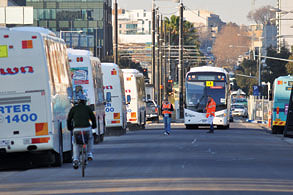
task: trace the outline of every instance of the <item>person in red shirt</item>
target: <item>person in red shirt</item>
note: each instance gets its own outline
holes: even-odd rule
[[[212,97],[210,96],[208,96],[208,101],[205,109],[206,111],[206,116],[208,121],[210,125],[210,130],[206,133],[214,133],[213,122],[213,120],[215,116],[216,107],[216,103]]]

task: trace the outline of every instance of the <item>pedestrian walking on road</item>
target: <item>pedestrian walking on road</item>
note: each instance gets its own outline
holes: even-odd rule
[[[208,122],[210,125],[210,130],[206,133],[214,133],[213,122],[215,115],[216,107],[216,103],[213,98],[209,95],[208,97],[208,101],[205,109],[206,111],[206,115]]]
[[[165,135],[169,135],[170,134],[171,126],[171,122],[172,112],[174,109],[173,110],[173,105],[168,101],[168,97],[166,97],[161,107],[161,112],[163,116],[165,132],[164,133]]]

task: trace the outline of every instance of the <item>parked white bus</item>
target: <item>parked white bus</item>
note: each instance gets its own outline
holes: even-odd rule
[[[124,82],[125,93],[127,106],[127,120],[128,124],[138,126],[144,128],[146,123],[146,99],[145,88],[144,77],[142,73],[135,69],[122,69],[123,72]]]
[[[87,105],[89,105],[94,112],[96,117],[97,123],[97,129],[93,129],[94,137],[94,143],[98,143],[104,139],[105,125],[105,112],[104,99],[103,80],[101,64],[99,58],[93,57],[93,55],[90,51],[84,50],[71,49],[67,49],[69,63],[70,67],[72,81],[73,91],[75,95],[80,90],[82,90],[84,95],[87,97]]]
[[[219,128],[229,128],[230,98],[230,86],[228,72],[223,68],[207,66],[192,68],[186,75],[186,102],[184,112],[184,121],[186,128],[197,128],[200,126],[209,125],[206,117],[205,110],[204,110],[207,103],[207,98],[209,94],[216,102],[216,111],[214,120],[214,124]]]
[[[104,94],[106,101],[105,111],[106,119],[106,135],[118,135],[125,134],[127,126],[125,94],[123,78],[123,74],[121,70],[117,64],[111,63],[102,63],[103,82],[104,88]]]
[[[71,134],[67,129],[66,118],[71,106],[70,102],[72,94],[70,78],[68,61],[67,59],[66,46],[63,40],[56,37],[54,33],[46,29],[37,27],[20,27],[16,28],[0,28],[0,127],[1,131],[0,136],[0,151],[5,153],[26,152],[28,151],[48,154],[48,162],[58,166],[63,164],[63,159],[70,162],[72,149]]]

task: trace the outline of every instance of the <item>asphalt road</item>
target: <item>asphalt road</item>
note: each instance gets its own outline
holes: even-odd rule
[[[81,178],[81,170],[74,170],[71,164],[64,164],[61,168],[47,167],[40,167],[22,170],[6,170],[0,172],[0,195],[13,194],[91,194],[136,194],[140,195],[151,194],[193,194],[199,195],[203,194],[214,195],[262,194],[266,195],[275,194],[293,194],[293,143],[291,139],[277,135],[273,135],[256,124],[232,123],[230,130],[215,130],[215,134],[206,134],[208,129],[196,130],[185,130],[181,124],[173,124],[172,134],[168,136],[163,135],[162,125],[149,124],[145,130],[127,132],[127,135],[114,137],[105,137],[104,143],[94,146],[95,160],[90,162],[86,171],[86,178]]]

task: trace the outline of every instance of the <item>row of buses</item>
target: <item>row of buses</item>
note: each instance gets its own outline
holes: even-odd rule
[[[81,91],[88,99],[87,103],[95,113],[97,121],[97,128],[93,130],[95,137],[95,144],[103,140],[106,134],[124,134],[128,125],[145,127],[145,91],[143,75],[136,70],[121,70],[118,65],[111,63],[102,63],[88,51],[82,50],[67,49],[64,40],[59,38],[52,32],[46,29],[38,27],[17,27],[15,28],[0,28],[0,135],[0,153],[34,152],[45,154],[48,162],[56,166],[61,166],[63,162],[70,162],[72,153],[72,134],[67,130],[66,120],[68,112],[76,98],[75,94]]]

